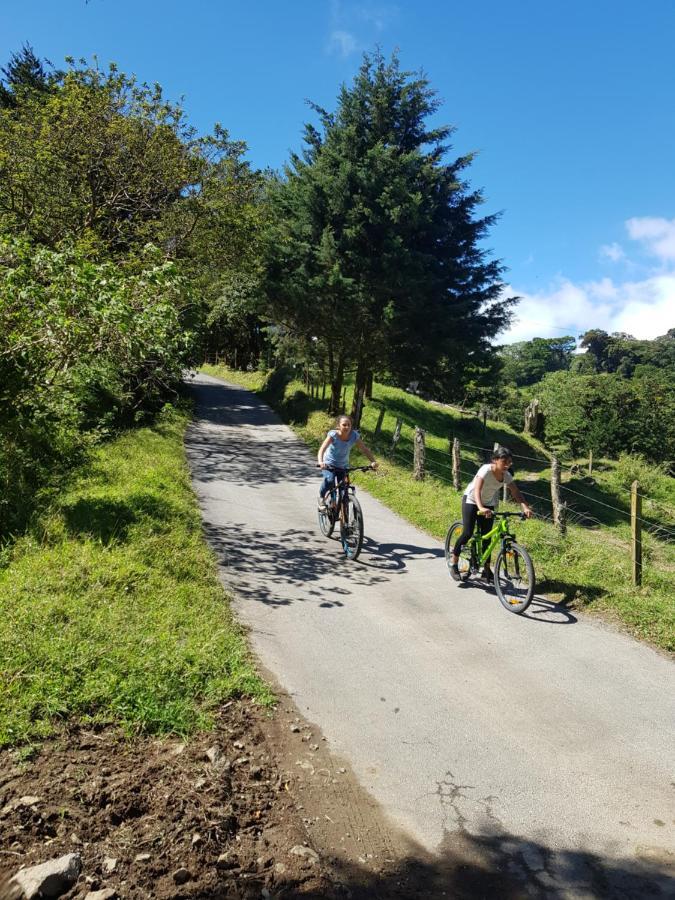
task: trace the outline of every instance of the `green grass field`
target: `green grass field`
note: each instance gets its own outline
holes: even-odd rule
[[[563,483],[578,494],[562,493],[571,506],[568,533],[562,538],[545,517],[550,516],[550,466],[543,446],[501,423],[488,421],[485,434],[480,420],[423,400],[398,389],[376,384],[372,395],[386,407],[381,436],[376,443],[373,436],[380,407],[375,401],[365,407],[362,423],[363,436],[382,460],[381,475],[357,475],[360,485],[416,525],[442,540],[450,523],[460,517],[461,498],[451,485],[449,438],[457,436],[462,444],[462,482],[465,486],[484,459],[482,448],[491,448],[495,441],[508,445],[515,453],[516,479],[537,510],[538,518],[517,526],[518,540],[529,548],[535,563],[539,592],[569,607],[596,613],[666,651],[675,652],[675,607],[673,585],[675,573],[675,543],[644,534],[644,580],[641,588],[632,587],[629,539],[629,486],[634,477],[642,477],[650,486],[655,500],[675,510],[675,481],[652,468],[624,461],[620,466],[608,460],[595,461],[593,485],[580,474],[564,473]],[[316,449],[333,423],[324,411],[325,402],[300,396],[301,383],[290,384],[279,412],[309,445]],[[428,476],[421,483],[412,478],[413,424],[426,430]],[[262,373],[242,373],[206,365],[203,370],[261,392],[265,381]],[[395,458],[388,455],[397,415],[405,422]],[[643,515],[648,522],[662,522],[660,508],[645,501]]]
[[[182,440],[189,415],[167,409],[154,426],[133,430],[99,448],[86,468],[78,471],[37,520],[29,533],[4,550],[0,563],[0,746],[27,745],[48,735],[64,720],[121,724],[130,733],[189,733],[208,726],[214,709],[229,697],[246,694],[266,704],[272,700],[269,690],[256,674],[242,634],[234,623],[210,553],[203,539],[199,512],[191,489]]]

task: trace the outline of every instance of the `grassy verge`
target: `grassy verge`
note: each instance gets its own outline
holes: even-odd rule
[[[131,732],[186,734],[208,726],[212,711],[227,698],[244,693],[267,703],[271,698],[268,689],[256,675],[241,634],[232,619],[223,590],[217,580],[214,561],[203,540],[199,513],[191,490],[182,441],[188,415],[168,410],[154,427],[135,430],[100,448],[86,468],[73,476],[29,535],[22,537],[0,560],[0,747],[31,742],[49,735],[66,718],[120,724]]]
[[[675,652],[675,608],[672,585],[675,574],[675,547],[645,534],[645,563],[643,587],[633,588],[630,575],[629,526],[624,518],[602,505],[607,502],[618,506],[623,502],[616,471],[609,461],[603,461],[606,477],[591,488],[569,475],[566,483],[585,492],[579,503],[599,517],[591,529],[587,524],[572,524],[563,539],[544,518],[518,525],[517,534],[534,558],[539,589],[559,603],[597,613],[666,651]],[[484,435],[482,423],[388,386],[375,385],[374,398],[384,403],[387,411],[378,443],[372,439],[380,407],[369,403],[364,412],[362,426],[364,438],[384,460],[381,477],[367,475],[359,476],[361,486],[411,522],[442,540],[450,523],[460,517],[461,498],[449,484],[448,438],[453,434],[462,440],[462,478],[465,485],[484,458],[480,449],[496,441],[507,444],[519,455],[517,478],[520,485],[531,494],[532,501],[542,517],[549,511],[548,464],[542,447],[502,423],[490,422]],[[319,401],[296,401],[282,403],[278,411],[310,446],[317,449],[331,423]],[[421,483],[412,478],[412,429],[404,428],[395,459],[387,458],[396,416],[426,429],[428,477]],[[239,373],[224,368],[206,367],[205,371],[260,391],[265,378],[261,373]],[[670,500],[668,480],[659,483],[660,495]],[[288,386],[285,397],[289,398],[303,386],[296,382]]]

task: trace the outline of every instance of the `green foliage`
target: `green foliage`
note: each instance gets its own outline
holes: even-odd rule
[[[0,680],[0,746],[15,746],[47,736],[65,720],[121,723],[131,733],[189,733],[208,726],[218,705],[230,697],[245,694],[269,703],[271,694],[255,673],[242,635],[233,621],[215,570],[213,558],[203,541],[199,513],[190,487],[182,443],[187,417],[168,409],[153,428],[136,429],[98,449],[86,470],[78,471],[30,533],[15,544],[0,567]]]
[[[168,392],[175,388],[191,356],[192,337],[181,322],[181,311],[187,302],[184,285],[173,264],[164,262],[151,248],[129,271],[111,263],[94,263],[80,250],[70,248],[59,252],[33,246],[26,240],[0,240],[0,405],[4,411],[0,423],[0,534],[17,524],[26,499],[43,482],[54,465],[69,462],[91,443],[92,437],[144,409],[160,406]]]
[[[267,291],[274,318],[308,343],[314,337],[323,345],[333,393],[340,388],[345,365],[355,363],[360,384],[373,369],[384,369],[402,383],[414,378],[428,388],[440,384],[459,392],[466,362],[475,363],[489,341],[509,320],[511,302],[500,299],[502,267],[480,247],[495,217],[475,217],[483,198],[462,180],[462,172],[471,162],[469,155],[444,164],[449,128],[429,129],[427,121],[440,105],[426,79],[400,70],[396,55],[387,63],[379,52],[366,56],[352,86],[341,89],[335,114],[314,106],[322,127],[306,126],[304,156],[294,155],[284,177],[270,191],[271,218],[267,246]]]
[[[538,338],[502,347],[499,353],[503,363],[502,377],[505,382],[519,387],[536,384],[549,372],[568,369],[576,346],[576,341],[571,335],[560,338]]]
[[[25,44],[19,52],[13,53],[7,66],[1,69],[2,75],[0,82],[0,108],[14,109],[32,95],[45,95],[51,90],[59,73],[48,72],[43,63],[35,54],[30,44]]]
[[[610,455],[617,455],[622,452],[640,453],[657,462],[672,462],[675,458],[675,386],[668,372],[659,372],[650,368],[638,377],[627,379],[618,374],[580,375],[567,372],[559,372],[547,375],[536,390],[544,411],[546,440],[548,444],[569,449],[574,456],[589,450]]]
[[[587,367],[592,366],[595,372],[616,373],[625,377],[631,377],[638,366],[648,366],[661,370],[668,370],[675,375],[675,329],[671,329],[665,334],[652,341],[646,340],[637,340],[630,335],[622,333],[608,334],[600,329],[591,329],[581,336],[580,346],[587,349],[586,357],[588,361]]]
[[[162,101],[160,88],[140,85],[111,66],[108,72],[71,66],[46,97],[33,91],[16,109],[0,110],[0,227],[6,232],[27,234],[35,241],[54,247],[65,238],[124,252],[133,247],[140,247],[155,236],[154,227],[168,207],[198,186],[203,162],[179,107]]]

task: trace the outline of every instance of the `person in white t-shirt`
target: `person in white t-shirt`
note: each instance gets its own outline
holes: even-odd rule
[[[492,526],[490,520],[499,499],[499,494],[505,484],[516,502],[520,503],[524,515],[529,518],[532,514],[532,510],[521,494],[509,470],[512,465],[512,455],[509,449],[502,446],[495,449],[492,455],[492,461],[480,467],[478,471],[464,492],[462,499],[462,514],[463,530],[455,544],[451,556],[450,575],[456,580],[460,579],[458,564],[459,555],[463,546],[473,534],[477,520],[482,534],[486,533]],[[492,575],[488,561],[482,573],[484,578],[491,579]]]

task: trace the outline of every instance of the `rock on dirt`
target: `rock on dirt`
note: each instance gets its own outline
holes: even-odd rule
[[[55,898],[64,894],[77,882],[82,866],[81,855],[73,853],[33,866],[21,870],[14,875],[13,882],[21,888],[25,900],[34,900],[39,897],[50,898]]]

